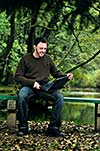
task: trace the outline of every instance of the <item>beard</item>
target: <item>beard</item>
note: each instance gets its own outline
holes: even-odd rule
[[[36,52],[39,58],[41,58],[47,53],[45,52],[41,51],[39,52],[36,47]]]

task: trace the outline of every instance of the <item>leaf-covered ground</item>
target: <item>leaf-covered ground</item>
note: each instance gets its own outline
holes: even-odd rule
[[[0,151],[61,151],[100,151],[100,133],[95,133],[93,127],[89,125],[84,125],[80,126],[75,124],[72,122],[63,122],[62,125],[61,130],[65,133],[65,137],[49,137],[45,136],[45,132],[47,128],[48,124],[48,122],[33,122],[33,121],[29,123],[30,127],[34,130],[29,134],[23,137],[19,137],[16,135],[17,127],[15,132],[11,131],[6,127],[1,126],[0,131]]]

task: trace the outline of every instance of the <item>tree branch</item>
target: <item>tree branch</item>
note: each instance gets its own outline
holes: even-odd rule
[[[74,42],[68,50],[67,52],[62,59],[57,66],[58,67],[62,65],[64,60],[71,51],[75,45],[77,41],[75,40]],[[80,33],[78,33],[77,38],[78,40],[78,37]]]
[[[94,59],[100,52],[100,50],[98,51],[94,54],[94,55],[84,62],[68,70],[66,73],[71,72],[84,65],[88,63]]]

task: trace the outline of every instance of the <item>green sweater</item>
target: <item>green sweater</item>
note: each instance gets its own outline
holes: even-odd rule
[[[36,58],[31,54],[33,53],[30,53],[28,54],[23,57],[22,58],[19,63],[15,74],[15,81],[19,83],[24,86],[33,86],[35,81],[39,82],[42,81],[46,81],[44,82],[48,81],[49,76],[50,74],[55,78],[61,77],[63,74],[64,76],[64,74],[57,70],[57,69],[54,63],[48,54],[45,54],[45,56],[41,58]]]

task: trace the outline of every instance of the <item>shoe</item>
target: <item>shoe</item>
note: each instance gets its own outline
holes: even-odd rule
[[[46,132],[46,136],[55,137],[64,137],[66,135],[62,132],[60,132],[58,128],[48,128]]]
[[[27,134],[21,131],[18,131],[17,136],[21,136],[21,137]]]
[[[28,128],[21,128],[23,127],[19,128],[19,131],[17,132],[17,136],[21,136],[21,137],[28,134]]]

